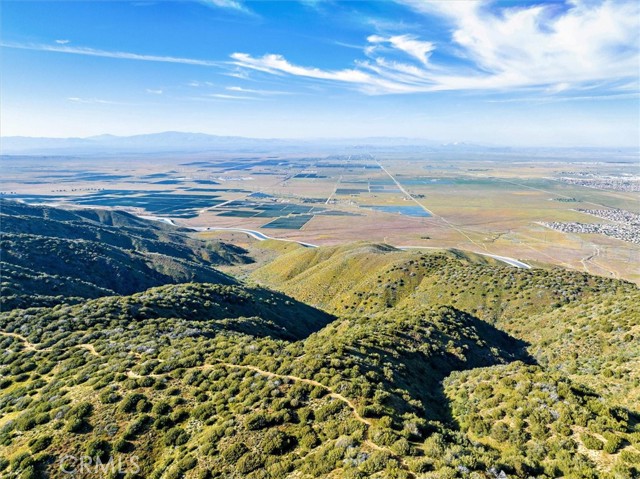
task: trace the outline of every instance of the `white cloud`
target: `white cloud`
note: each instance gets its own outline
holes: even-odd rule
[[[288,75],[346,83],[372,94],[422,92],[449,90],[488,90],[505,91],[534,88],[547,95],[561,94],[590,86],[601,91],[622,84],[636,84],[639,74],[640,50],[640,4],[633,1],[595,1],[572,0],[563,10],[555,3],[499,8],[489,2],[461,1],[429,1],[397,0],[426,15],[437,17],[451,26],[451,37],[435,42],[408,34],[369,36],[364,52],[369,59],[354,62],[355,67],[331,70],[293,64],[281,55],[272,54],[256,57],[243,53],[233,53],[232,58],[237,66],[278,75]],[[431,55],[440,48],[443,53],[436,62]],[[395,60],[397,54],[404,55],[406,61]]]
[[[331,71],[323,70],[318,68],[297,66],[290,63],[281,55],[269,54],[256,58],[244,53],[234,53],[230,56],[235,60],[234,64],[240,66],[264,72],[276,74],[288,73],[288,74],[318,79],[357,83],[367,80],[368,76],[366,73],[355,69],[350,69]]]
[[[287,95],[291,93],[284,91],[271,90],[250,89],[238,86],[228,86],[225,90],[236,92],[252,94],[264,95],[268,96],[273,95]]]
[[[235,53],[231,55],[235,65],[263,72],[279,75],[287,74],[311,79],[341,82],[358,86],[368,93],[401,93],[411,91],[406,85],[380,75],[372,75],[361,68],[334,70],[324,70],[313,67],[307,67],[295,65],[289,62],[281,55],[268,54],[257,58],[244,53]]]
[[[68,97],[67,100],[73,103],[86,104],[117,104],[116,102],[94,98],[93,98]]]
[[[244,13],[252,13],[242,2],[235,0],[201,0],[199,1],[205,5],[220,8],[232,10]]]
[[[212,67],[222,66],[222,63],[212,61],[178,57],[140,54],[128,52],[112,51],[102,50],[85,47],[75,47],[60,45],[30,44],[3,42],[0,46],[10,48],[61,53],[111,58],[155,62],[174,63],[203,66]]]
[[[190,81],[187,85],[187,86],[199,88],[200,87],[209,87],[214,86],[214,83],[207,81],[201,81],[193,80],[195,81]]]
[[[248,96],[235,95],[216,93],[218,94],[211,94],[207,95],[207,97],[220,99],[231,100],[259,100],[259,98]]]
[[[146,89],[146,92],[150,94],[158,95],[162,95],[163,94],[163,90],[159,89]]]
[[[468,81],[470,87],[489,87],[492,81],[499,87],[511,87],[563,84],[568,87],[578,83],[637,77],[639,62],[638,52],[639,44],[638,23],[640,8],[637,2],[603,1],[598,3],[574,0],[566,11],[558,13],[556,4],[504,8],[494,13],[483,2],[409,2],[414,8],[428,14],[437,14],[448,20],[454,27],[452,38],[454,45],[460,49],[460,54],[474,64],[477,74]],[[466,79],[454,71],[441,78],[442,84],[462,87]]]
[[[56,42],[54,43],[60,44],[62,45],[67,44],[71,41],[67,39],[58,39],[54,41]]]
[[[388,44],[392,47],[401,51],[418,60],[427,66],[431,53],[436,48],[432,42],[425,41],[421,41],[410,35],[399,35],[387,37],[383,37],[378,35],[372,35],[367,38],[368,42],[372,44]],[[370,52],[374,52],[376,47],[371,47]]]

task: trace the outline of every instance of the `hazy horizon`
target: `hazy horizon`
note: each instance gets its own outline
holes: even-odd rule
[[[330,148],[348,147],[351,141],[355,147],[370,146],[374,149],[400,147],[411,148],[415,147],[436,149],[465,148],[469,151],[500,150],[526,151],[531,150],[553,150],[568,151],[591,150],[607,152],[618,150],[631,150],[639,154],[638,145],[604,146],[580,145],[517,145],[502,143],[476,142],[462,140],[456,141],[443,141],[436,138],[427,138],[400,136],[354,136],[310,137],[283,137],[231,135],[220,135],[196,131],[179,131],[174,130],[152,132],[129,135],[117,135],[106,133],[88,136],[50,136],[0,135],[0,154],[10,154],[23,150],[27,153],[31,152],[44,154],[48,151],[65,150],[78,151],[78,147],[113,149],[124,149],[128,144],[117,142],[136,139],[141,141],[134,146],[142,151],[147,146],[151,152],[169,148],[190,146],[190,150],[207,147],[199,145],[209,142],[224,142],[219,144],[224,150],[233,149],[233,144],[224,143],[225,140],[273,142],[263,147],[310,147],[314,148],[324,146]],[[238,148],[246,148],[247,145],[239,144]],[[152,140],[160,141],[159,145]],[[87,143],[73,143],[74,141]]]

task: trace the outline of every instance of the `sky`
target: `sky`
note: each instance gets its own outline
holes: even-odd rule
[[[0,133],[4,136],[80,137],[104,134],[129,135],[167,131],[180,131],[265,138],[411,137],[443,142],[468,142],[488,145],[640,147],[640,2],[619,0],[479,1],[456,0],[438,1],[403,0],[367,1],[301,0],[59,1],[2,0],[0,7]]]

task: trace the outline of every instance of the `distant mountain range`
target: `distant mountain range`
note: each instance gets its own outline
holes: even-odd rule
[[[578,147],[566,148],[514,147],[472,143],[462,141],[445,143],[421,138],[395,137],[330,138],[291,139],[279,138],[255,138],[236,136],[220,136],[201,133],[169,131],[156,133],[127,136],[118,136],[106,134],[88,137],[54,138],[42,137],[9,136],[0,138],[0,155],[85,155],[131,153],[166,153],[203,151],[250,152],[270,152],[275,151],[337,153],[356,154],[374,152],[446,152],[456,154],[462,152],[485,154],[524,154],[528,157],[554,155],[560,153],[564,156],[598,153],[619,156],[621,152],[635,157],[638,151],[628,148],[584,148]]]
[[[198,133],[170,132],[127,136],[102,135],[83,138],[57,138],[35,137],[5,137],[1,139],[1,150],[3,154],[20,153],[53,153],[70,152],[89,153],[109,151],[187,151],[207,149],[233,149],[260,148],[266,146],[280,145],[287,143],[280,140],[244,138],[242,137],[218,136]]]
[[[432,147],[440,146],[437,142],[421,139],[381,137],[373,137],[353,139],[311,139],[307,140],[287,139],[265,139],[234,136],[222,136],[199,133],[169,131],[165,132],[127,136],[101,135],[88,137],[58,138],[14,136],[0,138],[0,151],[5,154],[88,154],[110,152],[155,152],[200,151],[204,150],[225,151],[270,151],[275,148],[284,149],[326,150],[349,148],[405,147],[409,146]]]

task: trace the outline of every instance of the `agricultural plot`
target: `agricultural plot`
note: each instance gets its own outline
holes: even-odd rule
[[[329,210],[325,208],[291,203],[264,203],[252,201],[240,200],[225,203],[217,209],[221,211],[217,216],[222,217],[255,218],[288,218],[297,216],[320,215],[343,216],[360,216],[356,213],[347,212],[336,210]],[[261,195],[262,198],[269,195]]]
[[[326,178],[328,177],[323,175],[319,175],[316,173],[301,173],[296,175],[292,178],[301,179],[313,179]]]
[[[368,190],[367,189],[355,188],[337,188],[335,194],[338,195],[359,195],[357,194],[368,192]]]
[[[295,230],[300,229],[308,222],[313,218],[313,215],[294,215],[296,216],[282,217],[278,218],[266,224],[262,225],[262,228],[275,229],[293,229]]]
[[[139,195],[123,197],[119,195],[108,196],[96,194],[72,199],[71,202],[77,205],[124,207],[140,208],[152,214],[182,218],[191,218],[196,217],[200,209],[212,207],[222,202],[220,199],[211,195],[194,195],[178,194],[156,193],[148,193]]]
[[[361,207],[380,211],[386,213],[394,214],[394,213],[406,216],[419,217],[430,217],[431,215],[421,207],[416,205],[408,206],[390,206],[368,205],[364,205]]]

